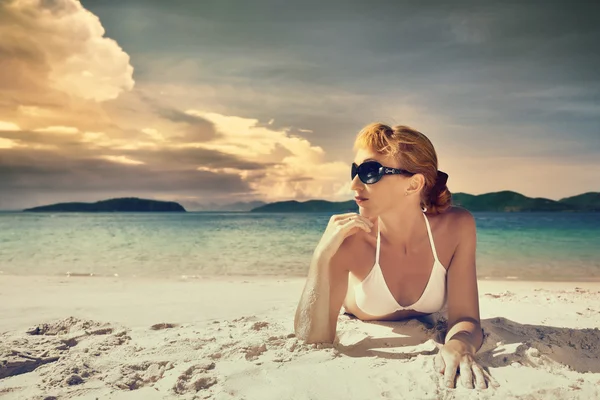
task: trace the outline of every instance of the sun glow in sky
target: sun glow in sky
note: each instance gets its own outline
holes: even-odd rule
[[[448,173],[450,191],[477,194],[510,189],[532,197],[560,198],[600,189],[600,68],[598,6],[593,2],[554,2],[537,5],[466,2],[428,2],[424,5],[401,1],[298,1],[224,2],[218,1],[0,0],[0,209],[16,209],[64,201],[95,201],[113,197],[130,196],[179,201],[190,210],[208,203],[321,199],[344,201],[352,198],[349,179],[353,140],[359,129],[371,122],[408,125],[425,133],[435,145],[441,169]]]

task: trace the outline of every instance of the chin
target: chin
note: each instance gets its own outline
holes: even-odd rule
[[[362,216],[369,218],[375,217],[377,214],[373,212],[374,211],[369,209],[369,208],[360,207],[359,205],[359,211],[358,213]]]

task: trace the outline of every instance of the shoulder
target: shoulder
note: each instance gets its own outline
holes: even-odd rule
[[[456,206],[452,206],[443,213],[437,215],[436,218],[439,218],[439,223],[442,234],[449,241],[453,243],[455,249],[462,243],[476,241],[476,222],[474,217],[471,212],[464,208]]]
[[[454,230],[459,229],[460,231],[465,230],[471,230],[476,228],[475,219],[471,212],[464,208],[457,206],[452,206],[447,210],[443,213],[438,215],[439,218],[444,220],[444,224],[446,224]]]

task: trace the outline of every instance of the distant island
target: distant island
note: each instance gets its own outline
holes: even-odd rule
[[[263,206],[252,209],[251,212],[335,212],[352,212],[358,210],[358,206],[354,200],[342,202],[332,202],[324,200],[311,200],[303,202],[293,201],[286,201],[270,203]]]
[[[107,200],[90,203],[73,202],[69,203],[61,203],[24,209],[23,212],[187,212],[180,204],[175,202],[151,200],[136,198],[116,198]]]
[[[456,193],[451,196],[453,204],[475,212],[485,211],[500,212],[547,212],[551,211],[570,212],[600,212],[600,192],[590,192],[562,199],[558,201],[544,198],[531,198],[512,191],[501,191],[477,195],[462,193]],[[310,200],[305,202],[291,201],[274,202],[252,209],[251,212],[329,212],[338,213],[359,211],[355,201],[333,202],[322,200]]]
[[[477,195],[473,195],[465,193],[453,193],[452,198],[453,205],[460,206],[470,211],[477,212],[485,211],[490,212],[600,212],[600,192],[590,192],[558,200],[559,201],[543,198],[531,198],[512,191],[501,191]],[[131,197],[110,199],[91,203],[74,202],[66,203],[60,203],[24,209],[23,212],[186,212],[185,208],[177,202],[152,200]],[[354,200],[339,202],[334,202],[323,200],[310,200],[302,202],[293,200],[270,203],[252,202],[220,205],[220,211],[230,211],[231,207],[238,211],[244,211],[268,213],[303,212],[316,212],[333,213],[358,212],[358,206]],[[254,204],[260,206],[249,209]]]

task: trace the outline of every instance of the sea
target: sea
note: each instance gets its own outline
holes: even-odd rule
[[[312,255],[327,225],[331,213],[265,213],[231,212],[143,213],[42,213],[0,212],[0,275],[77,276],[94,277],[103,276],[193,279],[218,276],[306,277]],[[477,226],[477,274],[479,279],[558,281],[600,281],[600,213],[513,213],[473,212]]]

